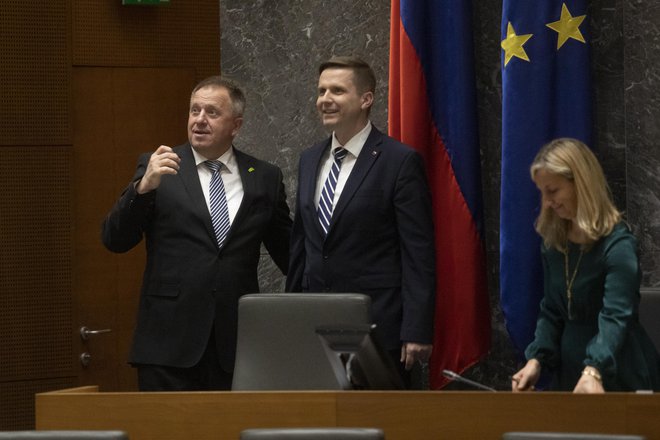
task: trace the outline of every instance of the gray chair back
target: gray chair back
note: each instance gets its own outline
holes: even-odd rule
[[[242,431],[240,436],[240,440],[384,440],[384,434],[382,430],[370,428],[271,428],[269,429],[250,429]]]
[[[371,324],[370,298],[364,294],[342,293],[298,293],[270,294],[266,293],[245,295],[239,299],[237,348],[232,390],[333,390],[341,388],[315,329],[319,326]]]
[[[128,436],[125,432],[119,431],[106,431],[58,430],[44,430],[40,431],[0,431],[0,440],[129,440]]]
[[[645,329],[658,351],[660,351],[660,288],[656,287],[654,288],[643,288],[640,290],[641,298],[639,310],[639,316],[640,322]]]
[[[510,432],[503,434],[502,440],[506,440],[645,440],[644,436],[630,435],[608,434],[586,433],[572,433],[550,432]]]

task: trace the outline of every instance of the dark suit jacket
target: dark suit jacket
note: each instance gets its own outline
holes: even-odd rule
[[[219,250],[215,237],[208,208],[204,198],[190,144],[184,144],[173,149],[181,158],[179,174],[164,175],[158,189],[143,195],[138,194],[130,183],[103,223],[102,236],[104,245],[113,252],[127,252],[145,238],[147,255],[136,327],[129,361],[134,364],[147,364],[178,367],[192,367],[202,356],[214,323],[218,356],[224,370],[233,371],[236,337],[238,299],[242,294],[259,292],[257,270],[262,242],[282,272],[287,272],[291,223],[281,172],[277,167],[234,149],[244,191],[243,199],[223,247]],[[150,154],[144,154],[140,159],[132,182],[139,180],[145,173]]]
[[[332,292],[354,292],[367,294],[371,296],[373,316],[387,349],[398,349],[402,342],[432,343],[435,288],[434,243],[430,196],[422,157],[411,148],[394,140],[373,128],[356,162],[334,210],[328,234],[325,240],[318,219],[314,197],[318,172],[323,154],[331,145],[330,138],[303,152],[300,159],[296,211],[292,236],[291,256],[287,284],[287,291]]]

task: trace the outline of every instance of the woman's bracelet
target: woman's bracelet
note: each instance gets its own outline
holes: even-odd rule
[[[587,375],[593,377],[597,380],[602,383],[602,378],[600,374],[594,367],[588,367],[585,367],[581,374],[583,375]]]

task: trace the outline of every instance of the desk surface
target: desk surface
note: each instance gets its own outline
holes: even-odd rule
[[[604,395],[579,395],[545,392],[513,394],[509,393],[430,391],[325,391],[249,392],[133,393],[105,393],[91,386],[36,395],[36,429],[120,429],[128,432],[130,440],[163,439],[229,440],[238,438],[242,429],[270,427],[311,427],[315,426],[374,427],[384,429],[386,440],[429,439],[500,439],[503,432],[512,431],[541,431],[594,432],[644,435],[649,440],[660,439],[660,394],[609,393]]]

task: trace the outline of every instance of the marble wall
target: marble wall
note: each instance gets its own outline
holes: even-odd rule
[[[283,169],[291,207],[296,186],[297,159],[301,151],[326,135],[318,121],[314,106],[318,64],[333,54],[358,54],[373,66],[378,78],[377,103],[371,116],[378,127],[386,130],[390,2],[386,0],[221,0],[221,61],[223,73],[240,81],[246,88],[248,103],[246,122],[236,142],[238,147],[276,164]],[[603,0],[593,3],[590,13],[595,110],[596,146],[618,206],[626,210],[630,222],[640,238],[645,285],[660,285],[660,151],[657,147],[660,127],[660,93],[658,86],[660,67],[660,3],[648,0]],[[507,337],[498,303],[500,143],[501,131],[500,21],[502,0],[480,0],[474,2],[474,29],[486,232],[493,335],[491,354],[466,375],[503,389],[508,388],[508,377],[516,368],[516,357]],[[265,256],[261,271],[262,291],[282,291],[283,279]]]
[[[623,33],[625,37],[623,60],[623,71],[625,143],[625,161],[620,164],[626,167],[626,188],[628,217],[640,240],[644,274],[643,285],[660,286],[660,3],[652,0],[620,0],[618,6],[623,8]]]

